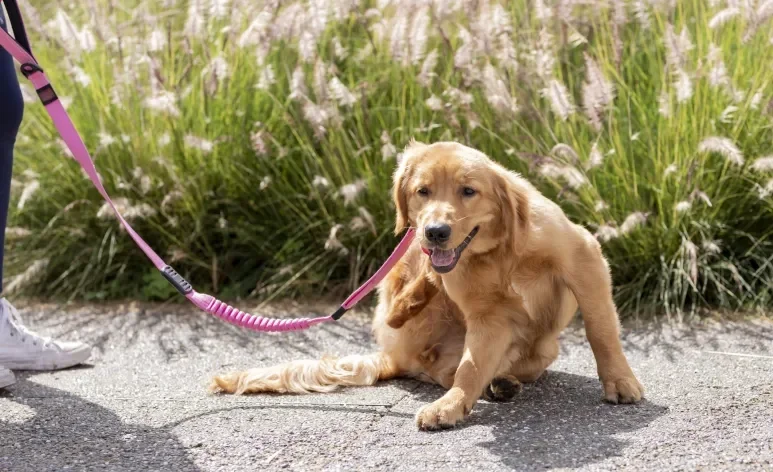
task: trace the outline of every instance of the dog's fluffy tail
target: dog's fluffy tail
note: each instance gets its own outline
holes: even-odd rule
[[[236,394],[273,392],[278,393],[295,393],[330,392],[341,386],[361,386],[374,385],[377,381],[395,377],[399,371],[390,357],[384,353],[376,353],[367,355],[352,355],[341,358],[325,357],[320,360],[305,360],[293,361],[271,367],[251,369],[215,377],[209,389],[213,392],[222,392]]]

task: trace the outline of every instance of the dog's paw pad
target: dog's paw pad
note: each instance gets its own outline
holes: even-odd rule
[[[484,399],[491,401],[504,402],[511,401],[516,395],[522,391],[522,384],[514,377],[510,376],[496,377],[487,387],[484,392]]]

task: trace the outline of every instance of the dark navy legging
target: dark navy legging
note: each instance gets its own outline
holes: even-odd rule
[[[20,126],[23,114],[23,101],[16,73],[15,64],[12,57],[4,49],[0,48],[0,292],[2,292],[3,264],[5,236],[11,187],[13,156],[13,150],[18,130]],[[0,26],[6,31],[6,21],[1,5],[0,8]]]

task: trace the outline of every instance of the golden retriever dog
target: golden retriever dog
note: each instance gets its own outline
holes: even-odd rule
[[[413,226],[418,234],[410,249],[378,287],[379,299],[372,326],[380,351],[374,354],[298,361],[215,377],[212,390],[238,394],[264,392],[325,392],[346,385],[371,385],[380,380],[407,376],[442,385],[448,391],[439,399],[417,411],[416,420],[419,429],[450,428],[468,416],[479,399],[508,400],[523,383],[537,380],[559,354],[558,337],[580,307],[606,402],[634,403],[643,397],[643,388],[629,366],[619,339],[619,322],[613,298],[609,267],[595,238],[584,228],[571,222],[560,208],[519,175],[508,170],[475,149],[451,141],[427,145],[412,141],[407,147],[394,175],[393,197],[396,207],[396,233]]]

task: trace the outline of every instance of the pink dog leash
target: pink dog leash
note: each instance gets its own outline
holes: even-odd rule
[[[183,295],[200,309],[234,325],[261,332],[278,332],[302,330],[320,323],[337,320],[373,290],[407,251],[415,235],[415,229],[409,229],[390,256],[371,278],[350,295],[333,314],[325,317],[293,319],[274,319],[250,314],[239,310],[210,295],[196,292],[191,285],[158,255],[134,230],[119,212],[101,183],[93,161],[80,136],[39,64],[32,55],[20,12],[15,0],[5,0],[8,17],[17,40],[5,31],[0,28],[0,46],[13,56],[21,64],[20,71],[33,85],[47,112],[68,148],[106,202],[110,205],[116,216],[134,241],[166,279]]]

